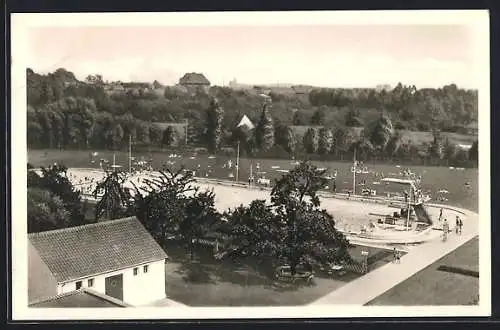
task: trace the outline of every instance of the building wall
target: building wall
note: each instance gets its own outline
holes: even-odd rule
[[[28,302],[33,302],[33,301],[51,297],[57,295],[57,281],[49,269],[40,257],[33,245],[28,240]]]
[[[93,278],[94,282],[91,288],[96,291],[105,294],[105,278],[123,273],[123,301],[131,305],[137,306],[147,304],[154,301],[166,298],[165,287],[165,261],[161,260],[156,262],[144,264],[137,266],[138,270],[138,274],[134,276],[133,272],[133,268],[129,268],[100,275],[93,277],[88,277],[75,281],[67,282],[58,286],[58,294],[69,292],[76,290],[76,282],[82,280],[82,287],[88,287],[88,279]],[[143,269],[143,265],[148,265],[148,272],[144,274]]]

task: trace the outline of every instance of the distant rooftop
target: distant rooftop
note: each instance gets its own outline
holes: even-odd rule
[[[209,86],[210,82],[203,74],[199,73],[192,72],[190,73],[186,73],[181,79],[180,77],[179,84],[182,85],[205,85]]]

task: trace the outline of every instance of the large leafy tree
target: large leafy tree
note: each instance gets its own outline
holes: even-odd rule
[[[268,110],[268,106],[269,105],[265,104],[262,109],[259,120],[255,129],[255,139],[256,145],[259,150],[266,151],[270,149],[274,145],[275,141],[273,121],[271,116]]]
[[[183,238],[187,246],[190,253],[191,259],[193,258],[194,244],[196,240],[204,237],[207,233],[211,232],[214,227],[220,223],[220,215],[215,206],[215,195],[213,191],[202,191],[201,193],[197,187],[192,196],[190,196],[185,199],[184,210],[184,215],[179,224],[179,233]]]
[[[66,209],[62,200],[47,190],[35,187],[32,187],[27,189],[27,205],[28,233],[59,229],[68,227],[71,225],[70,214]]]
[[[274,264],[290,264],[292,275],[296,273],[298,266],[302,264],[323,265],[333,262],[341,262],[349,259],[348,249],[349,245],[344,236],[335,229],[335,223],[333,218],[327,211],[320,209],[320,202],[317,192],[327,183],[324,177],[325,171],[321,171],[309,162],[303,162],[281,178],[277,180],[271,193],[271,205],[266,205],[265,201],[254,201],[247,207],[241,206],[230,212],[227,218],[232,229],[233,245],[230,252],[233,257],[243,257],[254,256],[270,260]]]
[[[215,208],[215,195],[209,191],[202,192],[195,186],[192,174],[181,169],[174,171],[167,168],[159,172],[157,177],[146,180],[145,187],[140,188],[136,187],[134,207],[136,216],[161,246],[165,246],[167,238],[172,235],[179,237],[185,243],[192,255],[195,240],[204,236],[220,218],[219,214]]]
[[[230,251],[231,256],[238,258],[250,256],[255,257],[264,262],[275,262],[279,257],[279,252],[283,243],[283,235],[280,234],[283,230],[283,225],[276,219],[276,215],[273,212],[272,206],[266,204],[266,200],[254,200],[247,206],[241,205],[224,213],[224,217],[227,221],[226,230],[223,232],[232,238],[232,248]]]
[[[218,100],[214,98],[210,101],[210,105],[206,113],[206,137],[207,145],[209,152],[214,153],[218,151],[221,145],[222,139],[223,129],[222,125],[223,121],[224,111]]]
[[[47,168],[43,167],[41,169],[41,176],[32,171],[28,171],[28,188],[38,188],[49,191],[54,196],[58,197],[62,202],[64,206],[64,209],[68,211],[70,215],[70,226],[81,225],[86,223],[85,214],[80,192],[76,190],[67,176],[67,168],[64,166],[58,165],[54,165]]]

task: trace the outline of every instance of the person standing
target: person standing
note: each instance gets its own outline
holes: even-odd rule
[[[443,208],[440,209],[439,217],[438,221],[441,222],[443,214]]]
[[[443,241],[446,241],[447,239],[447,238],[449,231],[449,225],[446,218],[445,218],[443,222]]]
[[[459,234],[463,234],[462,233],[463,222],[461,218],[459,218]]]
[[[456,217],[456,226],[455,228],[456,234],[459,234],[460,224],[460,220],[458,214]]]

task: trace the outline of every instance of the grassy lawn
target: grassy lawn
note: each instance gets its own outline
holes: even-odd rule
[[[294,306],[308,304],[360,276],[356,273],[350,272],[341,276],[334,277],[317,273],[312,285],[301,284],[295,285],[276,282],[268,274],[269,270],[258,266],[254,263],[248,262],[242,263],[230,260],[224,261],[215,261],[207,252],[199,251],[195,262],[189,262],[185,251],[181,248],[173,246],[166,249],[170,259],[166,266],[166,290],[168,298],[190,306]],[[372,270],[392,260],[391,254],[381,249],[354,247],[351,251],[352,257],[356,260],[362,260],[361,250],[369,250],[370,255],[376,256],[370,266]]]
[[[370,302],[366,305],[468,305],[479,293],[479,279],[474,277],[448,272],[438,270],[439,266],[443,265],[475,271],[479,271],[479,249],[478,238],[476,237],[462,246],[393,288]]]
[[[433,198],[441,196],[438,192],[442,188],[450,192],[443,196],[449,199],[445,203],[477,211],[478,207],[478,169],[466,169],[462,171],[451,170],[445,167],[411,166],[412,171],[423,176],[423,185],[424,191],[429,192]],[[95,162],[91,164],[89,151],[63,150],[29,150],[28,155],[28,161],[36,167],[49,165],[57,162],[68,167],[99,168],[99,159],[104,158],[112,161],[112,151],[100,151]],[[171,152],[157,153],[150,154],[145,152],[143,153],[134,153],[135,157],[153,157],[153,164],[154,168],[160,168],[168,161],[175,161],[173,167],[178,168],[181,164],[190,169],[196,169],[200,165],[197,176],[205,176],[209,170],[209,177],[227,179],[229,172],[233,171],[222,167],[229,157],[218,156],[214,159],[208,159],[206,155],[190,159],[191,153],[187,157],[172,159],[168,157]],[[316,162],[319,167],[324,167],[338,171],[337,182],[337,191],[352,188],[352,174],[350,170],[351,162],[321,162]],[[269,178],[275,178],[283,175],[272,166],[278,166],[282,169],[290,169],[294,167],[289,160],[253,159],[254,171],[256,163],[260,163],[260,170],[266,172],[265,176]],[[371,171],[384,174],[386,176],[397,176],[401,169],[389,164],[367,164]],[[376,190],[379,195],[384,193],[382,185],[373,185],[373,181],[378,181],[374,173],[357,175],[357,182],[366,181],[367,187]],[[250,170],[250,161],[246,159],[241,159],[240,172],[240,180],[244,181],[248,178]],[[116,163],[126,167],[128,163],[127,159],[128,155],[126,152],[116,152]],[[470,182],[470,187],[465,186],[465,182]],[[436,202],[435,198],[431,202]]]

